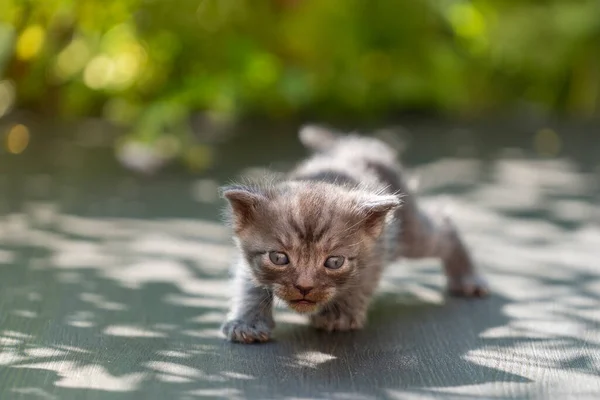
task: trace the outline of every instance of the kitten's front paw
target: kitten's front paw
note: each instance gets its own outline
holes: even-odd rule
[[[488,295],[490,291],[487,281],[482,276],[474,274],[476,275],[469,275],[453,278],[448,280],[448,290],[451,295],[465,297],[484,297]]]
[[[264,342],[269,341],[271,334],[271,327],[265,322],[260,320],[248,322],[240,319],[225,321],[221,329],[227,339],[233,342],[247,343]]]
[[[365,318],[360,316],[352,316],[344,314],[339,316],[328,313],[323,313],[311,316],[311,324],[316,328],[330,332],[337,331],[345,331],[358,330],[363,328],[365,324]]]

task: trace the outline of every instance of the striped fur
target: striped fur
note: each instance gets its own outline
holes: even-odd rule
[[[229,340],[243,342],[267,341],[273,328],[272,306],[274,296],[284,301],[294,310],[308,315],[314,326],[329,331],[359,329],[364,326],[370,301],[386,264],[401,256],[409,258],[436,257],[441,258],[451,293],[479,297],[487,292],[487,286],[477,273],[468,253],[456,230],[448,219],[433,220],[419,209],[415,198],[406,185],[394,150],[379,140],[357,135],[340,136],[322,128],[309,127],[300,131],[301,141],[316,153],[301,163],[284,180],[268,179],[258,182],[224,187],[221,192],[230,204],[230,219],[239,253],[234,271],[236,284],[232,307],[222,330]],[[272,264],[268,255],[272,251],[285,253],[290,260],[286,266]],[[344,257],[345,262],[341,268],[333,270],[325,267],[325,262],[331,256]],[[297,303],[300,299],[309,300],[309,304]]]

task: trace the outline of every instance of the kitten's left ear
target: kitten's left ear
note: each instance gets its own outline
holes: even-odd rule
[[[381,233],[387,216],[390,212],[401,206],[402,202],[398,196],[392,195],[378,195],[376,196],[370,196],[362,201],[359,207],[361,213],[363,217],[363,229],[368,235],[374,238],[378,237]]]
[[[227,199],[233,211],[233,223],[234,229],[237,234],[255,220],[257,208],[267,200],[263,192],[258,189],[252,187],[240,185],[231,185],[229,186],[221,187],[220,192],[221,196]]]

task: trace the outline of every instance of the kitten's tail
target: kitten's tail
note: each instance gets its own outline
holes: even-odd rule
[[[299,138],[302,144],[309,149],[316,152],[323,152],[332,148],[340,137],[340,135],[329,129],[318,125],[303,125],[299,131]]]

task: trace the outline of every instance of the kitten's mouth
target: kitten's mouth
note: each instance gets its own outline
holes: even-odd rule
[[[299,299],[297,300],[290,300],[288,303],[290,307],[291,308],[297,312],[302,313],[309,313],[314,311],[317,307],[317,302],[306,299]]]
[[[298,300],[294,300],[290,301],[290,303],[298,305],[315,305],[316,303],[316,302],[306,299],[300,299]]]

